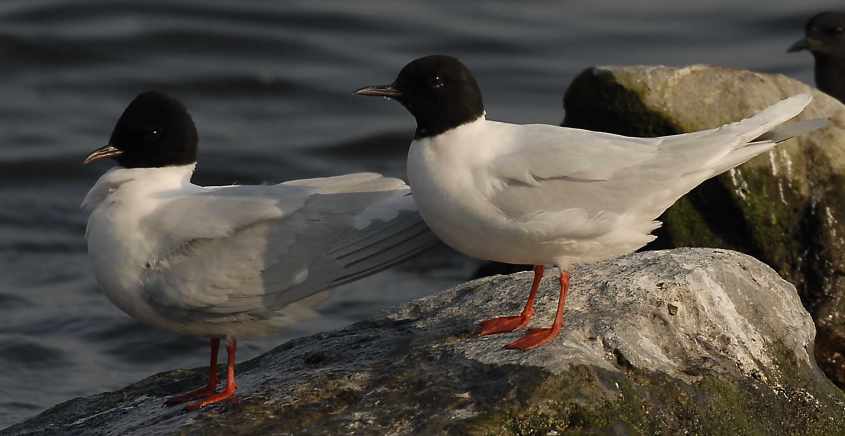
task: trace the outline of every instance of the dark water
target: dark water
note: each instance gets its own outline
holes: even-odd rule
[[[400,175],[413,121],[397,104],[351,96],[351,90],[363,85],[390,81],[401,66],[414,57],[434,53],[456,54],[473,68],[484,90],[489,118],[521,122],[559,123],[562,91],[578,71],[593,64],[663,63],[668,64],[710,63],[784,73],[809,82],[812,68],[808,54],[786,55],[785,48],[799,37],[804,19],[815,11],[836,6],[836,1],[734,0],[686,3],[675,0],[586,2],[438,1],[431,2],[197,1],[2,1],[0,7],[0,249],[0,428],[69,398],[114,389],[161,370],[202,365],[207,361],[206,341],[148,329],[123,315],[99,294],[88,264],[83,237],[85,218],[77,206],[104,167],[81,167],[86,152],[104,143],[120,110],[138,92],[155,87],[186,100],[196,119],[202,138],[198,181],[207,183],[268,182],[369,169]],[[245,342],[241,358],[252,356],[290,337],[347,324],[394,304],[451,285],[469,276],[474,265],[444,251],[337,291],[323,311],[324,316],[277,337]]]

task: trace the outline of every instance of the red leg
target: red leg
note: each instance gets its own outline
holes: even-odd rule
[[[525,306],[520,315],[514,316],[499,317],[480,322],[481,331],[478,335],[488,335],[513,331],[526,325],[532,319],[534,312],[533,308],[538,288],[544,273],[544,265],[534,265],[534,277],[529,297]]]
[[[554,322],[550,328],[534,329],[530,330],[525,336],[513,342],[506,345],[505,348],[512,349],[526,350],[537,347],[548,342],[556,337],[559,333],[564,323],[564,308],[567,296],[569,286],[570,276],[568,272],[561,272],[560,279],[560,296]]]
[[[211,354],[210,361],[208,382],[207,386],[182,394],[167,400],[165,404],[168,407],[174,406],[201,397],[210,395],[214,393],[219,382],[217,367],[218,354],[220,339],[218,338],[210,338],[210,344]]]
[[[225,389],[222,391],[209,396],[199,401],[190,404],[185,408],[188,410],[195,410],[233,398],[235,394],[237,386],[235,380],[236,352],[237,345],[235,338],[227,338],[227,380]]]

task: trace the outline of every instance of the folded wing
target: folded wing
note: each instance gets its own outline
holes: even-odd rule
[[[510,147],[491,163],[490,171],[499,184],[491,191],[490,200],[496,207],[513,220],[529,223],[547,239],[562,235],[569,237],[596,237],[616,227],[616,220],[623,218],[643,223],[642,231],[648,232],[659,224],[652,221],[680,197],[705,180],[740,164],[772,148],[777,142],[787,139],[791,134],[821,127],[817,124],[800,129],[776,131],[779,125],[799,114],[811,101],[811,95],[802,94],[784,100],[747,119],[715,129],[685,134],[654,138],[637,138],[544,125],[509,126],[510,132],[503,131],[501,135],[511,138]]]
[[[150,263],[145,275],[145,287],[149,301],[160,313],[185,319],[200,318],[209,321],[228,321],[271,317],[277,310],[321,291],[382,270],[434,246],[437,242],[418,214],[408,187],[400,180],[368,172],[336,177],[294,181],[272,186],[228,187],[202,191],[182,198],[174,198],[160,215],[149,218],[168,247],[165,256]],[[178,219],[180,215],[193,217],[191,221]]]

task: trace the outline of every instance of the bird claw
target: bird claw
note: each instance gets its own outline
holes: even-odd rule
[[[195,400],[202,397],[207,397],[215,394],[217,383],[213,383],[208,385],[208,386],[184,393],[168,399],[165,402],[165,407],[172,407],[186,402]]]
[[[530,318],[520,315],[516,316],[499,317],[483,321],[479,325],[481,329],[478,335],[483,336],[501,333],[511,332],[522,327],[528,323]]]
[[[201,400],[188,404],[185,409],[188,411],[193,411],[201,409],[211,405],[223,402],[229,400],[236,401],[235,392],[236,391],[234,387],[228,388],[221,392],[209,396]]]
[[[559,333],[561,327],[555,326],[548,328],[544,328],[530,329],[523,337],[504,346],[505,349],[516,349],[524,351],[538,347],[554,339]]]

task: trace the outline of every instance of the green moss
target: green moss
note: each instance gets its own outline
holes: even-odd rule
[[[658,238],[645,249],[659,249],[695,246],[717,248],[734,248],[733,244],[730,244],[713,231],[704,214],[699,209],[690,197],[682,197],[659,218],[664,226],[655,233]]]
[[[468,425],[469,435],[545,435],[551,432],[566,435],[596,434],[667,435],[676,434],[789,435],[822,435],[845,434],[845,420],[840,409],[818,405],[831,403],[816,402],[809,391],[794,387],[775,390],[760,381],[749,379],[732,379],[712,373],[693,383],[686,383],[661,374],[634,370],[626,376],[618,376],[598,370],[593,381],[572,382],[572,374],[550,377],[532,396],[529,407],[522,409],[511,407],[493,410]],[[596,392],[603,378],[619,388],[611,395],[606,397]]]
[[[802,206],[806,201],[790,188],[787,181],[771,175],[767,170],[752,167],[742,169],[742,175],[748,186],[748,193],[744,199],[734,198],[735,202],[742,211],[751,240],[751,247],[754,252],[759,253],[762,260],[772,266],[783,276],[794,283],[802,281],[798,270],[799,258],[803,253],[801,233]],[[722,180],[723,183],[731,183],[726,180]]]
[[[559,375],[550,375],[540,383],[519,403],[492,409],[467,424],[468,433],[479,435],[544,435],[554,432],[563,435],[613,434],[648,435],[701,434],[761,435],[845,435],[845,404],[842,393],[830,383],[807,370],[806,362],[799,362],[792,351],[780,343],[766,344],[776,362],[765,377],[751,377],[740,374],[734,369],[703,370],[697,381],[687,382],[656,372],[634,369],[619,373],[596,368],[578,367]]]

